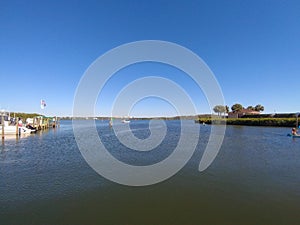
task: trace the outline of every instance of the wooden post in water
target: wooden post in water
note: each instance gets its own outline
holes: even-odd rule
[[[18,124],[17,118],[15,118],[15,122],[16,130],[16,135],[18,136],[19,133]]]
[[[2,129],[2,140],[4,140],[4,136],[5,138],[4,133],[4,114],[2,111],[1,115],[1,119]]]

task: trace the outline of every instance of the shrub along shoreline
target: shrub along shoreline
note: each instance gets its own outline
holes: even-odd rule
[[[220,118],[200,118],[194,122],[198,123],[212,124],[212,121],[214,121],[214,124],[219,124],[234,125],[255,126],[263,126],[284,127],[296,127],[297,119],[295,118],[226,118],[228,119]]]

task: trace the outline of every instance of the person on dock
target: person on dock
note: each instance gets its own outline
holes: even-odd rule
[[[21,134],[23,123],[21,118],[19,118],[18,124],[19,136]]]
[[[298,136],[299,134],[297,132],[296,128],[292,128],[292,135],[294,136]]]

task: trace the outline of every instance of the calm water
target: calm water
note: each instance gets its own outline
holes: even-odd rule
[[[198,165],[207,142],[210,131],[210,126],[201,126],[199,143],[193,157],[181,171],[171,178],[161,183],[145,187],[133,187],[123,186],[104,179],[91,169],[81,156],[75,141],[70,121],[63,121],[60,128],[18,139],[10,139],[0,146],[0,224],[300,224],[300,139],[293,139],[286,136],[291,128],[272,128],[237,126],[228,126],[222,147],[217,157],[211,166],[202,173],[198,172]],[[97,121],[98,131],[105,145],[117,159],[136,165],[146,165],[157,162],[167,157],[177,144],[180,132],[180,124],[176,121],[167,121],[168,130],[166,138],[155,150],[148,152],[138,152],[130,150],[118,142],[112,130],[108,127],[107,122]],[[135,135],[140,138],[145,138],[149,136],[148,121],[133,121],[130,125]]]

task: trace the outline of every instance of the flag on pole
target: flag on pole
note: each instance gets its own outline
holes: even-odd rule
[[[46,104],[44,100],[41,100],[41,106],[40,104],[42,110],[43,109],[46,107]]]

